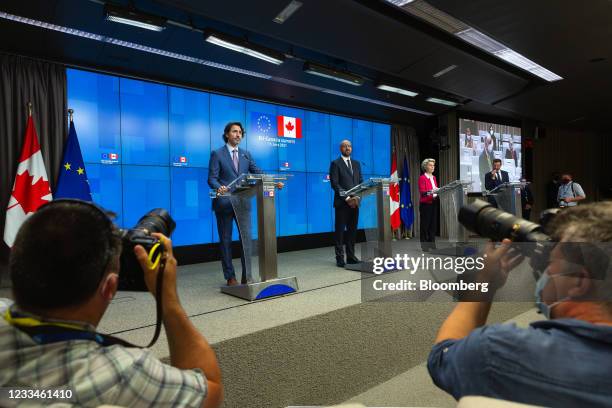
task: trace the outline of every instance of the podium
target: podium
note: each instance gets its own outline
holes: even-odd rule
[[[499,185],[485,195],[494,197],[497,203],[498,208],[522,218],[521,193],[521,189],[527,184],[523,182],[507,182]]]
[[[390,223],[390,201],[389,190],[390,184],[397,183],[398,178],[371,178],[349,190],[340,193],[341,197],[352,196],[364,197],[372,194],[376,194],[376,211],[377,227],[373,228],[365,229],[366,242],[361,244],[361,262],[356,264],[346,264],[345,269],[362,272],[372,273],[373,265],[373,259],[376,257],[392,257],[392,233]]]
[[[432,250],[432,253],[443,255],[458,256],[463,256],[468,239],[468,231],[458,222],[458,216],[460,208],[467,203],[467,197],[468,187],[474,182],[470,181],[456,180],[443,186],[436,191],[440,201],[441,218],[446,227],[449,243],[451,243],[451,247]]]
[[[294,293],[299,289],[296,277],[278,277],[277,260],[276,216],[275,207],[275,191],[277,183],[287,179],[287,175],[263,174],[242,174],[228,185],[228,192],[220,195],[214,190],[210,191],[211,198],[225,196],[229,198],[235,214],[243,250],[244,262],[244,272],[248,283],[238,285],[221,287],[221,292],[251,301]],[[256,206],[257,224],[256,240],[253,236],[252,226],[253,200]],[[258,255],[259,276],[254,275],[252,271],[252,254]]]

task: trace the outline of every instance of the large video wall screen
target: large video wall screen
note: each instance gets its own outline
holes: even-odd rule
[[[330,161],[339,156],[339,141],[349,138],[353,145],[353,160],[361,160],[364,177],[390,176],[390,125],[296,108],[77,70],[69,69],[68,74],[68,106],[75,110],[74,119],[94,201],[117,214],[116,222],[123,227],[132,227],[144,213],[155,207],[167,207],[178,225],[172,239],[176,245],[188,245],[214,242],[218,240],[207,180],[210,151],[223,146],[222,133],[226,122],[239,121],[245,126],[246,135],[240,146],[251,152],[259,167],[267,172],[292,174],[285,189],[277,192],[277,236],[286,236],[333,231],[332,192],[327,174]],[[374,200],[363,200],[359,228],[375,227]],[[290,122],[289,129],[283,126]]]
[[[522,174],[521,128],[493,123],[459,118],[459,144],[460,180],[473,182],[467,191],[479,193],[485,190],[484,178],[486,173],[491,171],[493,159],[503,160],[501,169],[508,172],[510,181],[520,181]]]

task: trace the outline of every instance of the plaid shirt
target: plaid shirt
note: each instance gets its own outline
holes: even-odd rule
[[[145,407],[149,406],[164,407],[201,407],[207,392],[206,379],[200,369],[183,370],[161,363],[148,349],[129,348],[117,345],[103,347],[91,340],[72,340],[39,345],[29,336],[0,318],[0,387],[17,388],[21,387],[42,388],[59,387],[72,390],[73,394],[72,403],[78,406],[96,406],[107,404],[129,407]],[[23,400],[0,400],[0,406],[13,406],[27,402]]]

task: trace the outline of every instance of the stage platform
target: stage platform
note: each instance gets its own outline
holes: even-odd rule
[[[219,262],[180,266],[178,273],[178,286],[181,301],[190,318],[216,350],[223,373],[226,399],[224,407],[282,407],[290,405],[329,405],[349,400],[422,364],[426,359],[438,328],[453,306],[452,297],[443,292],[419,299],[424,301],[362,302],[362,280],[377,279],[378,275],[355,272],[336,267],[333,247],[283,253],[278,255],[278,276],[296,276],[299,284],[299,293],[276,298],[250,302],[221,293],[219,288],[224,282]],[[119,292],[100,323],[99,331],[112,334],[137,344],[146,345],[153,335],[155,320],[154,299],[149,293]],[[532,301],[494,304],[490,321],[505,321],[533,308]],[[417,257],[423,255],[418,240],[393,241],[393,252]],[[163,360],[168,358],[167,340],[163,331],[152,352]],[[421,269],[416,276],[439,280],[444,278]],[[234,259],[235,269],[240,270],[240,259]],[[420,401],[421,406],[428,406],[427,401]],[[4,288],[0,296],[7,296]]]
[[[298,293],[271,299],[251,302],[221,293],[220,286],[225,284],[219,261],[182,266],[178,270],[178,291],[183,306],[190,318],[206,321],[206,334],[210,342],[214,343],[268,328],[361,303],[361,279],[375,279],[375,274],[363,274],[336,266],[333,247],[278,253],[278,265],[279,277],[296,276],[299,286]],[[122,291],[117,294],[99,327],[100,331],[117,335],[132,341],[146,342],[148,329],[152,332],[155,322],[154,298],[147,292]],[[418,240],[393,240],[393,253],[406,254],[416,257],[423,255],[433,256],[422,251]],[[234,266],[240,280],[240,259],[234,259]],[[164,356],[165,347],[154,348],[157,355]],[[257,257],[253,257],[253,272],[258,272]],[[443,248],[449,245],[438,239],[438,247]],[[424,277],[432,277],[428,271],[418,271]]]

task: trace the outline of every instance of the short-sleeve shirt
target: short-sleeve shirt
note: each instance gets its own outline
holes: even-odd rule
[[[558,192],[558,201],[559,201],[565,198],[572,197],[581,196],[586,197],[585,193],[580,184],[573,182],[565,184],[560,184]],[[566,206],[575,206],[579,203],[575,202],[568,202]]]
[[[468,395],[477,395],[536,405],[562,407],[612,407],[612,326],[598,325],[575,319],[556,319],[532,323],[526,330],[509,324],[484,326],[473,331],[463,339],[442,341],[433,347],[428,360],[428,370],[435,384],[458,399]]]
[[[73,392],[72,404],[79,406],[97,406],[105,404],[129,407],[146,407],[150,406],[163,407],[201,406],[207,393],[207,384],[205,376],[200,369],[183,370],[164,364],[147,349],[131,348],[118,345],[103,347],[94,341],[86,340],[72,340],[39,345],[31,337],[0,318],[0,387],[65,388]],[[0,406],[15,406],[17,401],[1,400]]]

